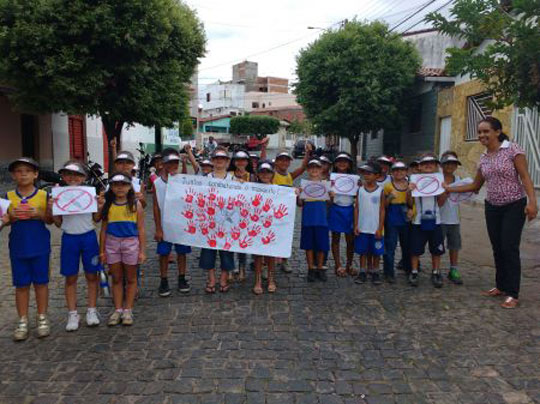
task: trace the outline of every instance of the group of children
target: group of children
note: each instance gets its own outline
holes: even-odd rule
[[[415,186],[408,178],[412,172],[433,173],[439,171],[439,159],[427,153],[416,164],[406,165],[383,156],[362,166],[355,172],[356,165],[348,153],[340,152],[332,162],[327,156],[315,157],[308,143],[302,166],[293,171],[289,170],[293,157],[287,152],[280,152],[273,161],[267,160],[265,147],[260,157],[241,149],[230,155],[226,148],[217,147],[209,159],[198,162],[188,145],[183,155],[173,148],[154,155],[152,162],[151,188],[160,276],[159,295],[163,297],[172,295],[168,280],[168,269],[173,249],[177,256],[178,292],[188,293],[191,287],[186,276],[188,255],[192,247],[164,241],[163,219],[167,182],[170,176],[187,172],[186,160],[190,160],[194,174],[232,181],[261,183],[292,187],[294,180],[306,171],[309,181],[329,181],[331,173],[361,174],[361,182],[356,196],[329,193],[331,200],[297,199],[302,211],[300,248],[306,251],[308,282],[327,281],[326,263],[331,244],[337,277],[354,276],[356,283],[366,283],[369,275],[372,284],[380,284],[379,259],[383,256],[384,279],[391,283],[395,282],[394,259],[398,240],[402,251],[402,264],[411,285],[418,286],[419,258],[428,242],[432,259],[432,281],[435,287],[442,287],[440,256],[445,253],[444,238],[450,250],[451,267],[448,276],[453,283],[461,284],[457,263],[460,246],[459,215],[456,205],[448,203],[447,194],[431,197],[412,198],[411,193]],[[19,319],[12,338],[17,341],[26,340],[29,334],[28,314],[30,287],[34,287],[37,305],[37,337],[47,337],[50,333],[50,323],[47,316],[50,246],[50,233],[46,226],[53,223],[63,230],[59,271],[65,278],[65,294],[68,311],[66,332],[79,329],[80,318],[77,309],[77,283],[80,261],[84,271],[88,290],[86,320],[87,326],[97,326],[101,322],[96,307],[99,284],[99,273],[106,264],[112,280],[114,310],[107,322],[109,326],[134,324],[133,307],[137,293],[137,269],[145,261],[146,239],[144,222],[145,188],[134,175],[135,159],[130,152],[122,151],[116,156],[106,191],[97,197],[98,213],[53,216],[53,198],[35,186],[39,168],[38,163],[29,158],[16,159],[8,168],[17,187],[6,195],[11,204],[7,214],[2,217],[2,226],[11,226],[9,245],[13,282]],[[207,271],[206,293],[228,292],[232,280],[244,281],[246,277],[247,255],[227,251],[201,248],[199,267]],[[253,255],[251,263],[256,277],[252,292],[258,295],[264,293],[263,280],[269,293],[276,292],[275,267],[287,273],[292,271],[286,259]],[[83,186],[87,175],[85,166],[77,161],[68,161],[60,171],[64,186]],[[452,183],[459,179],[454,174],[460,164],[454,152],[446,152],[441,161],[446,183]],[[346,244],[346,265],[341,265],[340,242],[343,233]],[[354,252],[360,256],[359,272],[354,269]],[[219,254],[221,270],[219,280],[216,274],[216,259]],[[95,228],[97,222],[102,222],[98,240]]]

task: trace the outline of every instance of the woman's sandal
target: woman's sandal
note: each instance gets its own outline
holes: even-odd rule
[[[502,308],[509,309],[513,309],[517,307],[519,303],[519,300],[515,298],[508,296],[505,300],[501,305]]]
[[[215,283],[214,285],[212,285],[209,283],[206,284],[205,292],[208,294],[214,294],[216,291]]]
[[[495,288],[490,289],[490,290],[482,292],[482,295],[488,297],[493,297],[504,296],[505,294],[505,293],[496,288]]]
[[[223,285],[220,284],[220,290],[219,288],[220,293],[227,293],[229,291],[230,287],[230,285],[229,284]]]
[[[347,275],[347,271],[343,267],[339,267],[335,269],[335,272],[336,276],[341,277],[346,277]]]

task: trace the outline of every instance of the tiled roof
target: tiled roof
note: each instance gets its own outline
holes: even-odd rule
[[[443,68],[437,68],[424,67],[420,68],[417,74],[422,77],[446,77],[445,69]]]

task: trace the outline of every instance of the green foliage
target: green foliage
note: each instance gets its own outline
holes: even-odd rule
[[[349,138],[355,145],[362,132],[377,131],[386,127],[389,122],[399,118],[402,101],[407,91],[414,82],[415,75],[420,65],[420,59],[413,45],[403,40],[399,34],[390,33],[387,26],[379,22],[366,24],[355,21],[347,23],[341,30],[326,32],[317,40],[301,51],[297,59],[297,69],[298,81],[295,86],[295,92],[308,117],[318,133],[333,134]]]
[[[249,116],[239,116],[231,118],[230,129],[231,133],[235,134],[254,135],[265,135],[277,133],[279,129],[280,123],[278,119],[268,116],[247,115]]]
[[[287,132],[293,134],[303,134],[308,136],[312,134],[313,132],[313,128],[311,122],[308,120],[301,121],[297,120],[293,120],[295,121],[292,121],[287,129]]]
[[[169,127],[182,115],[188,101],[188,82],[205,50],[205,37],[203,28],[195,14],[189,7],[177,0],[0,0],[0,81],[17,89],[10,97],[16,108],[38,112],[59,112],[101,115],[104,125],[118,136],[124,123],[138,123],[149,126],[155,125]]]
[[[429,14],[426,19],[442,32],[466,40],[467,46],[463,48],[450,48],[447,69],[453,74],[467,74],[482,81],[494,96],[494,106],[498,108],[512,104],[522,107],[531,107],[540,106],[540,2],[536,0],[516,0],[502,4],[497,0],[456,0],[447,19],[438,13]]]
[[[194,131],[193,126],[193,122],[191,118],[192,117],[187,117],[181,122],[180,131],[182,137],[185,138],[193,138]]]

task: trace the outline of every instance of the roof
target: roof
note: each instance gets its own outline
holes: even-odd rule
[[[228,118],[231,118],[231,115],[223,115],[219,116],[216,116],[204,118],[200,118],[199,121],[202,123],[215,121]]]
[[[438,29],[434,28],[427,28],[425,29],[421,29],[419,30],[406,32],[401,34],[402,37],[404,37],[416,35],[424,33],[429,33],[438,31]]]
[[[444,68],[421,67],[417,73],[418,76],[423,77],[445,77],[449,76],[446,73]]]

